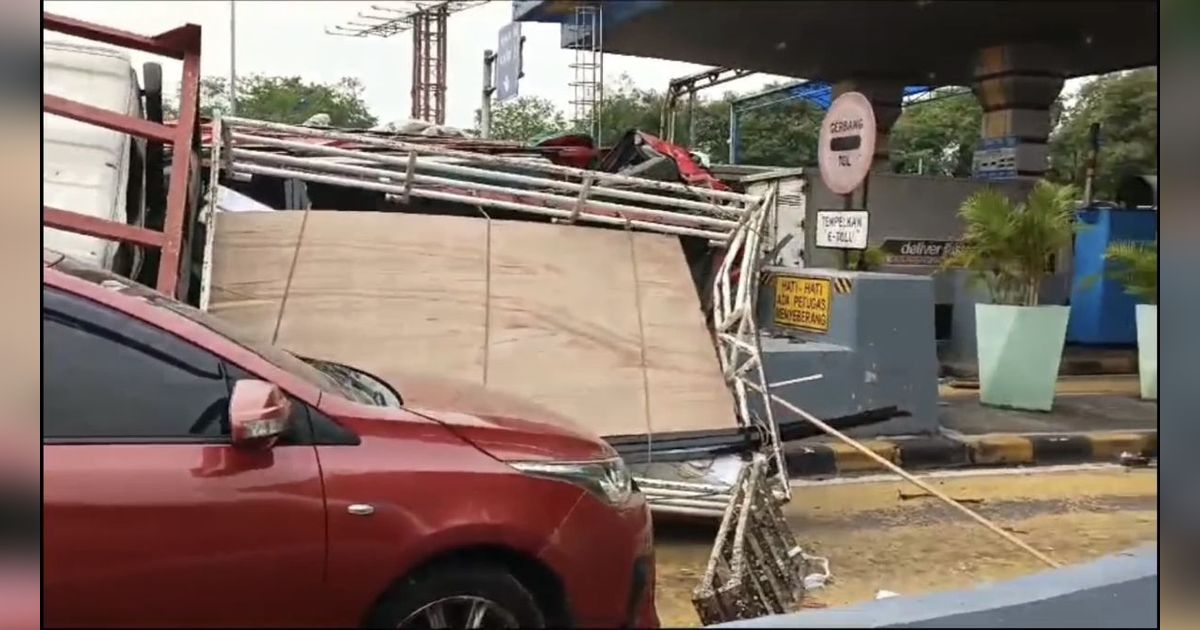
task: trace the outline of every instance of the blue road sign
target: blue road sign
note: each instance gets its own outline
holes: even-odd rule
[[[499,32],[499,39],[496,63],[496,102],[503,102],[518,96],[518,85],[521,74],[522,63],[521,56],[522,52],[520,22],[511,22],[503,27]]]

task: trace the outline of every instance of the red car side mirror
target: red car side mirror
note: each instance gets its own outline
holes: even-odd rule
[[[271,448],[279,436],[286,431],[291,409],[290,401],[276,385],[265,381],[248,379],[243,379],[235,382],[230,399],[230,422],[232,445],[247,448]]]

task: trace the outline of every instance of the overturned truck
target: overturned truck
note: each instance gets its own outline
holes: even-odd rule
[[[806,425],[774,422],[754,316],[763,259],[772,255],[776,190],[753,196],[729,190],[695,171],[673,181],[582,167],[566,146],[552,151],[465,139],[441,139],[296,126],[228,117],[203,127],[198,115],[199,27],[189,26],[149,39],[50,15],[47,28],[184,59],[181,119],[166,125],[56,97],[44,97],[44,112],[164,144],[170,164],[162,226],[143,227],[80,215],[75,208],[42,208],[45,226],[159,252],[139,277],[167,295],[197,303],[252,338],[279,344],[296,354],[358,365],[395,383],[408,401],[419,404],[423,393],[411,374],[436,375],[527,399],[603,436],[624,456],[656,513],[720,518],[720,533],[695,600],[703,622],[711,622],[793,610],[802,596],[806,557],[778,512],[789,493],[781,441],[814,434]],[[685,155],[652,145],[655,173]],[[246,204],[228,203],[231,190],[257,200]]]
[[[353,364],[396,384],[408,402],[422,404],[418,374],[441,376],[529,400],[606,438],[626,459],[656,513],[722,518],[720,533],[695,603],[703,621],[744,618],[792,609],[800,600],[806,558],[780,516],[778,505],[789,497],[780,426],[772,418],[754,316],[762,258],[769,253],[775,190],[756,197],[724,189],[566,166],[544,157],[474,150],[391,136],[224,117],[213,125],[210,180],[253,191],[253,183],[271,180],[288,190],[291,210],[221,211],[218,186],[211,186],[200,300],[202,306],[260,341],[275,343],[299,354]],[[316,199],[345,201],[351,207],[313,208]],[[812,435],[793,422],[783,430],[791,438]]]
[[[769,408],[751,400],[762,386],[752,314],[761,241],[772,200],[734,192],[570,167],[527,156],[511,157],[360,133],[227,118],[215,123],[211,156],[216,181],[269,179],[299,182],[327,203],[342,199],[352,207],[314,209],[307,195],[293,195],[295,210],[228,212],[209,204],[200,304],[255,339],[276,343],[294,352],[359,366],[397,384],[408,399],[419,400],[420,392],[404,392],[406,379],[417,373],[463,381],[532,401],[606,438],[635,466],[680,461],[680,448],[689,448],[685,461],[705,458],[706,450],[743,450],[750,439],[771,458],[781,457]],[[679,501],[680,483],[659,472],[639,481],[658,509],[717,516],[725,509],[724,499]],[[343,195],[330,194],[330,186],[347,190]]]

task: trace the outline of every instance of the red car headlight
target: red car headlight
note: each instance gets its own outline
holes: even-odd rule
[[[610,505],[619,506],[627,503],[634,493],[632,477],[622,459],[618,457],[609,459],[579,462],[513,462],[508,465],[522,472],[533,476],[571,483],[580,486]]]

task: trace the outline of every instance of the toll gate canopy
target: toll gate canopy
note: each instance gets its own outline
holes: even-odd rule
[[[676,0],[598,1],[603,17],[603,47],[605,52],[743,69],[831,82],[853,77],[891,79],[914,85],[965,85],[973,79],[975,55],[982,49],[997,45],[1035,43],[1051,45],[1061,54],[1046,71],[1068,78],[1158,64],[1158,2],[1139,0],[1009,2],[1000,0],[927,0],[905,1],[881,0],[803,1],[751,0],[695,3]],[[514,20],[562,23],[565,48],[576,35],[572,24],[577,3],[569,0],[530,0],[514,2]]]

